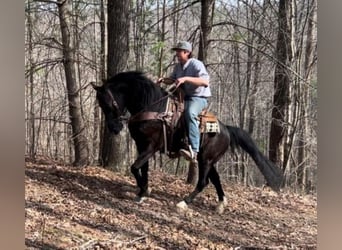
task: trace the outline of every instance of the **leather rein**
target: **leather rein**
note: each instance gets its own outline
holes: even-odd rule
[[[165,117],[165,112],[145,111],[148,107],[150,107],[159,103],[170,96],[172,96],[175,91],[176,91],[177,87],[171,86],[171,87],[166,89],[166,90],[168,94],[162,97],[130,117],[124,116],[125,110],[123,111],[122,112],[120,108],[112,93],[108,88],[107,91],[111,99],[112,104],[119,112],[119,117],[115,119],[117,120],[122,121],[128,121],[128,123],[133,122],[144,120],[163,120],[164,115]]]
[[[171,123],[172,118],[169,118],[173,115],[168,113],[168,107],[169,103],[167,103],[166,107],[166,111],[162,112],[148,111],[144,111],[149,107],[150,107],[159,103],[165,99],[168,98],[174,94],[178,87],[172,84],[171,85],[171,86],[165,89],[168,94],[162,97],[130,117],[126,117],[124,116],[125,110],[121,111],[119,106],[112,93],[110,90],[107,90],[111,99],[112,103],[113,106],[117,109],[119,113],[119,118],[118,116],[117,120],[122,121],[128,121],[128,123],[143,121],[150,120],[158,120],[162,121],[163,127],[162,125],[163,130],[164,148],[164,152],[168,152],[167,139],[167,132],[166,123]]]

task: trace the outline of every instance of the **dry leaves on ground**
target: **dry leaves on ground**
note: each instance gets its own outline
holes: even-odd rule
[[[126,176],[98,167],[88,167],[80,169],[64,166],[35,164],[27,162],[25,172],[25,203],[25,241],[27,249],[188,249],[317,249],[317,202],[316,197],[299,195],[287,192],[275,193],[267,189],[241,187],[235,184],[224,184],[224,189],[229,202],[223,214],[219,215],[215,212],[216,194],[212,185],[208,186],[195,200],[186,213],[178,213],[174,205],[194,188],[186,184],[183,179],[157,171],[150,171],[151,196],[140,204],[133,201],[137,190],[132,176]]]

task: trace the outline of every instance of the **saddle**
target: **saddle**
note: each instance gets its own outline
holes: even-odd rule
[[[184,128],[183,114],[184,110],[184,94],[183,90],[179,88],[175,89],[173,84],[175,80],[168,78],[164,78],[162,82],[169,86],[165,89],[169,94],[165,111],[160,113],[156,112],[143,112],[132,118],[130,122],[146,120],[159,120],[163,121],[164,145],[164,153],[172,151],[174,135],[175,131],[179,131],[182,127]],[[208,109],[204,109],[199,115],[197,119],[199,120],[199,129],[202,134],[207,133],[220,133],[218,118],[213,113],[208,111]],[[188,142],[183,142],[186,144]]]
[[[199,123],[200,132],[203,133],[219,133],[220,131],[219,123],[217,118],[216,115],[206,109],[205,109],[200,113],[199,117],[200,125]]]
[[[188,137],[185,128],[184,115],[183,117],[184,109],[184,92],[180,89],[176,89],[173,95],[169,97],[168,102],[165,113],[169,115],[164,116],[164,124],[163,128],[164,132],[164,153],[168,154],[170,158],[174,158],[178,156],[178,152],[180,148],[186,148],[188,144]],[[215,114],[211,112],[206,108],[202,110],[202,111],[197,118],[199,122],[199,126],[200,132],[202,136],[207,133],[215,134],[216,133],[220,133],[220,129],[219,122]],[[178,141],[180,136],[182,141]],[[167,126],[170,129],[166,129]]]
[[[170,127],[174,128],[176,127],[180,118],[183,113],[184,109],[184,94],[182,90],[178,89],[174,90],[174,79],[170,78],[164,78],[159,82],[168,86],[165,90],[169,92],[172,91],[175,93],[171,96],[175,97],[168,100],[168,104],[166,110],[166,114],[171,114],[171,118],[168,122]],[[203,110],[198,117],[199,122],[200,121],[199,127],[201,133],[220,133],[219,127],[219,123],[217,117],[213,113],[208,111],[208,109],[203,109]]]

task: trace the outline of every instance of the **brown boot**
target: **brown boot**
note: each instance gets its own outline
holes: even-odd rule
[[[192,158],[192,152],[186,149],[181,149],[179,152],[181,156],[182,156],[188,161],[190,161]]]
[[[192,159],[190,161],[195,164],[198,164],[197,157],[197,152],[194,152],[193,155]]]
[[[189,149],[182,149],[179,151],[180,155],[184,157],[187,161],[191,161],[192,162],[197,163],[197,152],[192,151],[191,146],[189,146]]]

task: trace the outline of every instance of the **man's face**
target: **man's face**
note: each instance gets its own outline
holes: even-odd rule
[[[189,59],[189,56],[190,52],[186,50],[178,49],[174,50],[176,51],[176,56],[179,62],[183,64],[184,63]]]

